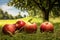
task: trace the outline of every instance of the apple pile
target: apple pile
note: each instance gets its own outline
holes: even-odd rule
[[[2,32],[5,34],[14,34],[15,32],[15,31],[19,30],[23,30],[28,33],[35,33],[37,30],[37,24],[35,23],[25,22],[22,20],[17,21],[15,24],[5,24],[2,29]],[[48,22],[43,22],[40,26],[40,31],[43,32],[49,31],[53,32],[54,31],[54,27],[52,23]]]
[[[26,32],[32,33],[36,31],[37,30],[37,26],[36,23],[31,24],[33,23],[24,22],[23,20],[22,20],[17,21],[15,24],[5,24],[2,29],[2,32],[5,34],[14,34],[16,32],[14,31],[20,30],[24,30]]]
[[[40,26],[40,31],[43,32],[49,32],[47,31],[52,32],[54,31],[54,27],[52,23],[48,22],[43,22]]]

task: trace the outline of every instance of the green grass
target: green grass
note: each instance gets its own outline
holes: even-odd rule
[[[43,22],[41,18],[32,18],[34,19],[30,22],[36,22],[38,26],[38,29],[36,33],[31,34],[23,32],[15,33],[12,38],[10,35],[6,35],[2,33],[2,28],[4,24],[9,23],[7,24],[12,24],[16,22],[16,21],[20,19],[14,20],[0,20],[0,40],[60,40],[60,23],[59,18],[57,19],[50,19],[50,22],[52,22],[54,26],[54,33],[46,32],[41,33],[39,27],[42,22]],[[33,17],[28,17],[27,18],[23,18],[21,19],[27,22],[30,18],[31,18]]]
[[[6,24],[12,24],[16,22],[16,20],[0,20],[0,25],[4,26],[2,25]]]

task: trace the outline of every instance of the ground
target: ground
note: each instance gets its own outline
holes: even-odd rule
[[[25,17],[27,18],[22,18],[22,21],[23,19],[26,23],[30,18],[34,19],[30,22],[36,22],[38,26],[38,29],[36,33],[31,34],[23,32],[15,33],[12,38],[10,35],[6,35],[2,33],[2,29],[4,24],[12,24],[16,23],[17,20],[21,20],[20,19],[12,20],[0,20],[0,40],[60,40],[60,18],[57,18],[53,19],[55,18],[50,18],[50,22],[54,25],[54,32],[53,33],[47,32],[45,32],[41,33],[39,28],[41,23],[43,22],[43,19],[41,18],[37,18],[33,17],[35,18],[29,17]]]

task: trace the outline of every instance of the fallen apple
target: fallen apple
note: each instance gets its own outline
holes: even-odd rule
[[[37,31],[37,27],[36,23],[30,24],[32,23],[26,23],[24,27],[24,31],[28,33],[33,33]]]
[[[25,24],[25,22],[21,20],[16,22],[16,27],[17,29],[21,29]]]
[[[14,34],[16,29],[15,25],[11,24],[5,24],[2,29],[3,33],[6,34]]]
[[[46,33],[48,31],[53,32],[54,28],[53,24],[49,22],[43,22],[40,26],[40,31],[43,32],[45,31]]]

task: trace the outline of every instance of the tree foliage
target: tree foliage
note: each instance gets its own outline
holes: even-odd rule
[[[34,10],[36,8],[43,10],[43,9],[47,10],[47,9],[51,10],[52,8],[59,5],[59,2],[58,1],[60,0],[12,0],[7,4],[13,6],[19,9],[33,9]],[[58,4],[58,5],[57,5],[57,4]]]
[[[4,13],[2,9],[0,9],[0,19],[3,19],[4,15]]]
[[[55,10],[55,7],[60,8],[60,5],[59,5],[60,4],[60,0],[12,0],[8,3],[8,5],[16,7],[16,8],[23,10],[25,9],[29,11],[29,10],[35,10],[35,9],[38,9],[41,10],[43,12],[43,15],[44,17],[43,18],[48,21],[49,20],[49,14],[53,10],[53,12],[55,12],[56,15],[57,10],[56,12],[54,10]],[[57,9],[58,10],[58,9]],[[54,15],[54,14],[53,15]]]

